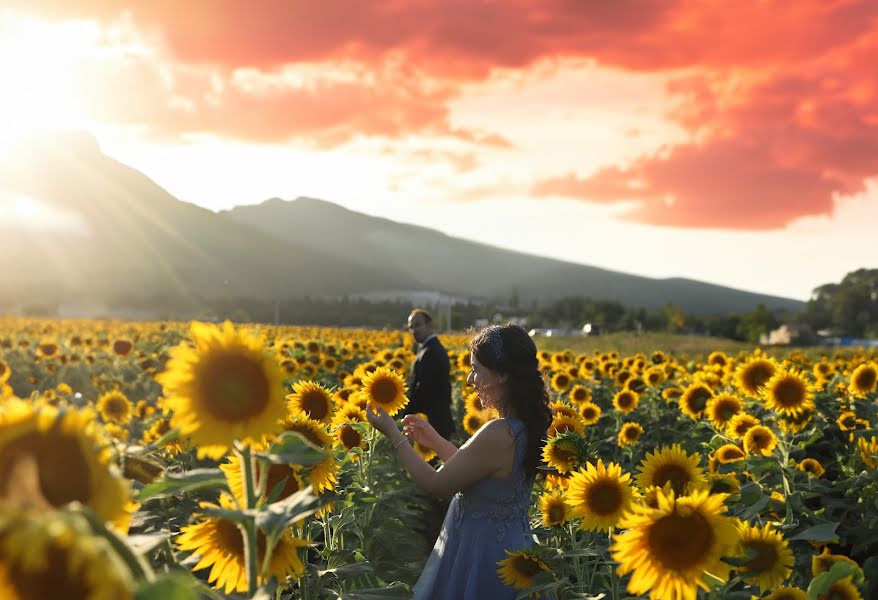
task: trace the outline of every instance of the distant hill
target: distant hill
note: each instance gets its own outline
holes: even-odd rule
[[[274,235],[296,240],[301,245],[356,262],[364,268],[377,265],[401,277],[395,289],[405,288],[405,279],[417,281],[417,289],[434,289],[451,295],[507,300],[514,293],[526,307],[534,301],[540,304],[568,295],[617,300],[629,306],[658,307],[671,303],[692,314],[751,310],[761,303],[768,307],[800,311],[804,304],[796,300],[754,293],[682,278],[654,279],[516,252],[448,236],[435,230],[362,214],[322,200],[302,197],[291,201],[274,198],[257,205],[240,206],[224,213],[235,220]]]
[[[73,225],[47,230],[42,216],[24,226],[0,220],[0,253],[3,273],[0,288],[0,311],[24,304],[101,305],[133,310],[158,307],[196,311],[211,300],[250,299],[264,301],[291,298],[355,295],[391,290],[437,291],[461,297],[506,301],[515,293],[524,307],[572,294],[616,300],[631,306],[655,307],[672,303],[693,314],[749,310],[761,303],[771,308],[802,309],[801,302],[682,279],[653,279],[519,253],[447,236],[434,230],[364,215],[324,201],[306,198],[289,201],[276,199],[219,213],[176,199],[143,174],[103,154],[92,136],[76,132],[34,139],[0,161],[0,199],[33,198],[49,210],[73,215]]]
[[[0,254],[3,258],[3,284],[0,288],[0,304],[43,302],[81,305],[96,304],[119,306],[199,306],[205,298],[269,298],[332,294],[411,282],[378,266],[372,268],[299,243],[291,236],[272,236],[212,211],[176,199],[143,174],[102,154],[93,138],[79,133],[33,140],[0,164],[0,198],[33,198],[46,206],[76,215],[82,225],[78,231],[42,231],[34,227],[13,227],[0,223]]]

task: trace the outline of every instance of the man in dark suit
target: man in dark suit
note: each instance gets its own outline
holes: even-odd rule
[[[451,385],[449,377],[450,369],[449,360],[447,352],[433,331],[433,321],[431,315],[425,309],[415,308],[408,318],[408,327],[418,345],[416,359],[408,383],[410,401],[404,412],[408,414],[422,412],[426,414],[429,422],[440,435],[447,439],[455,429],[451,412]]]

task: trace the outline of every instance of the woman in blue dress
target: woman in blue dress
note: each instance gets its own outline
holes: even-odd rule
[[[459,448],[437,434],[428,423],[412,415],[404,417],[404,434],[386,412],[367,410],[370,422],[390,439],[401,462],[418,486],[428,493],[440,497],[453,496],[440,533],[419,580],[414,587],[416,598],[457,600],[514,599],[517,590],[504,584],[498,572],[498,561],[507,558],[506,550],[520,550],[533,544],[528,519],[532,485],[551,417],[548,397],[536,354],[536,347],[528,334],[519,325],[491,326],[478,333],[470,343],[472,369],[466,381],[477,390],[482,406],[496,409],[500,417],[487,423]],[[435,451],[444,464],[438,470],[423,460],[407,442],[406,436]]]

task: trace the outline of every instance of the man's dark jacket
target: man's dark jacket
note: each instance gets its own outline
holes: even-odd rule
[[[451,413],[451,384],[449,378],[450,368],[448,354],[437,337],[432,337],[418,351],[411,375],[408,382],[410,403],[405,408],[405,414],[421,412],[426,414],[430,423],[438,433],[447,439],[454,430],[454,425]]]

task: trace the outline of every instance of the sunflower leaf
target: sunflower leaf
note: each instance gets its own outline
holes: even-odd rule
[[[294,464],[306,466],[317,465],[327,457],[323,451],[308,440],[300,432],[285,432],[270,446],[267,453],[256,453],[257,457],[272,464],[285,464],[290,465]]]
[[[228,489],[224,473],[219,468],[202,468],[190,470],[182,473],[166,473],[164,477],[145,486],[140,492],[139,499],[141,503],[154,499],[165,498],[183,493],[208,489]]]
[[[198,595],[193,587],[192,579],[179,575],[172,576],[163,576],[153,581],[143,583],[137,590],[135,594],[135,600],[197,600]]]
[[[787,539],[790,541],[800,540],[818,542],[837,542],[838,538],[836,530],[840,523],[836,522],[824,523],[809,528]]]
[[[309,486],[295,493],[280,501],[263,507],[256,511],[256,524],[269,538],[274,539],[290,524],[313,514],[319,509],[318,499],[312,492],[313,487]]]
[[[863,572],[858,566],[844,561],[840,561],[833,564],[829,571],[820,574],[813,579],[809,585],[807,592],[809,600],[818,600],[819,597],[827,594],[831,586],[839,581],[851,576],[853,582],[858,585],[863,582]]]

